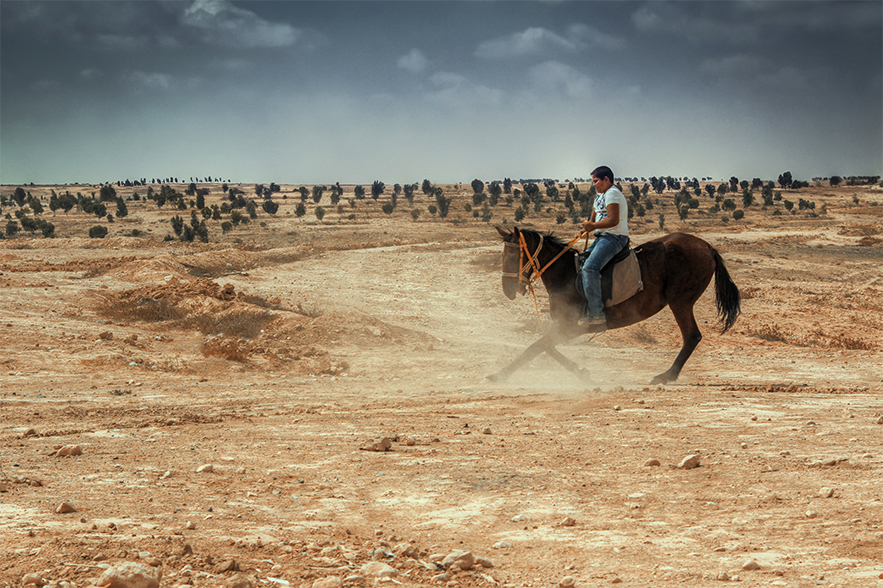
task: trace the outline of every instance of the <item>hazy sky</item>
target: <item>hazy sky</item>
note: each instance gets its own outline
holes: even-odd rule
[[[619,177],[660,175],[775,179],[784,170],[805,181],[814,176],[882,174],[883,158],[883,1],[683,1],[679,2],[381,1],[29,1],[1,0],[0,13],[0,184],[96,182],[141,178],[214,176],[234,181],[291,183],[448,182],[497,179],[586,177],[595,166],[606,163]]]

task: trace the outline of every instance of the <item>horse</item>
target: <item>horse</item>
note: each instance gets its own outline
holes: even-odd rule
[[[669,306],[680,330],[683,342],[682,348],[669,369],[653,378],[651,384],[665,384],[676,380],[686,362],[702,338],[692,309],[714,276],[717,315],[724,333],[732,327],[741,312],[741,297],[737,287],[731,279],[720,254],[707,242],[691,234],[673,233],[644,243],[635,248],[644,288],[621,303],[605,308],[606,325],[585,327],[577,325],[585,304],[584,294],[578,289],[577,251],[554,235],[516,227],[510,231],[497,225],[497,230],[504,242],[502,287],[505,295],[512,301],[518,292],[523,294],[535,271],[548,292],[552,327],[538,340],[523,351],[512,363],[486,378],[492,381],[505,381],[515,370],[544,352],[577,376],[587,379],[588,374],[556,349],[557,345],[584,334],[625,327],[647,319]]]

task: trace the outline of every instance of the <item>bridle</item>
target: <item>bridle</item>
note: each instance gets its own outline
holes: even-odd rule
[[[530,252],[522,232],[518,230],[519,243],[504,242],[504,249],[503,278],[518,278],[518,290],[523,293],[525,289],[529,290],[533,298],[539,323],[542,328],[537,299],[533,284],[553,264],[566,252],[570,249],[572,245],[583,236],[579,235],[562,248],[560,252],[541,268],[538,259],[544,244],[544,236],[539,233],[539,242],[534,253]],[[519,254],[519,264],[517,272],[506,272],[506,259],[512,259],[511,248],[518,248]]]

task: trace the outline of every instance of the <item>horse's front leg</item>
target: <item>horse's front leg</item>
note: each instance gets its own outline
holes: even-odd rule
[[[555,346],[573,337],[574,336],[557,327],[555,327],[551,330],[523,351],[515,360],[498,372],[487,377],[488,380],[501,382],[507,380],[509,376],[522,366],[529,362],[542,353],[545,352],[558,361],[568,369],[572,371],[577,366],[558,352]]]
[[[575,375],[584,382],[591,382],[590,372],[586,369],[580,368],[578,364],[561,354],[554,346],[546,350],[546,352],[549,356],[560,364],[567,370]]]

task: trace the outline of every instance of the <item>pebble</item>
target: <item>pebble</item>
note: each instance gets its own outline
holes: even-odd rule
[[[806,518],[813,519],[817,517],[819,515],[814,511],[810,510],[805,513]]]
[[[136,562],[123,562],[112,566],[103,572],[95,584],[107,588],[158,588],[162,577],[162,572],[161,568],[155,568]]]
[[[386,563],[375,561],[373,562],[368,562],[361,566],[360,571],[361,574],[367,577],[377,577],[375,578],[392,577],[398,575],[398,571],[394,568]]]
[[[336,588],[342,584],[342,580],[336,576],[331,576],[319,579],[313,582],[312,588]]]
[[[442,562],[442,565],[446,567],[456,565],[462,570],[468,570],[473,568],[475,564],[475,559],[472,553],[467,551],[458,550],[452,552],[445,557]]]
[[[650,458],[652,459],[648,459],[644,464],[644,467],[652,467],[661,466],[661,464],[660,460],[654,458]]]
[[[829,498],[833,496],[834,494],[834,489],[829,487],[822,487],[819,491],[819,496],[823,498]]]
[[[235,559],[228,559],[216,565],[212,571],[216,574],[221,574],[232,571],[241,571],[240,567],[238,563]]]
[[[246,574],[238,573],[229,578],[224,585],[224,588],[254,588],[254,585],[249,577]]]
[[[515,516],[510,520],[513,522],[526,522],[531,520],[530,516],[526,514],[520,514]]]
[[[361,450],[379,452],[384,452],[390,450],[392,445],[392,441],[387,437],[383,437],[380,441],[376,442],[369,442],[365,445],[359,448]]]
[[[505,549],[513,547],[511,546],[513,545],[509,542],[504,540],[496,543],[491,547],[494,549]]]
[[[203,465],[198,467],[196,471],[198,473],[209,473],[213,472],[214,469],[212,464],[205,464]]]
[[[741,569],[748,571],[757,570],[761,567],[756,560],[750,559],[742,565]]]
[[[77,512],[76,508],[72,504],[68,502],[63,502],[58,505],[55,511],[56,513],[61,514]]]
[[[692,469],[700,465],[700,456],[695,454],[687,456],[676,466],[680,469]]]
[[[720,571],[715,577],[716,580],[721,581],[726,581],[730,580],[730,577],[728,573],[724,571]]]
[[[877,418],[875,422],[877,424],[883,425],[883,416],[881,416]]]
[[[572,588],[575,584],[575,578],[572,576],[565,576],[560,580],[559,584],[559,588]]]
[[[191,521],[187,521],[186,525],[185,523],[185,528],[188,530],[194,530],[196,529],[196,525],[195,523]]]
[[[83,451],[80,445],[66,445],[57,449],[53,454],[57,457],[63,457],[83,455]]]
[[[571,527],[576,525],[576,520],[573,518],[568,516],[560,522],[561,526],[567,527]]]
[[[490,427],[486,427],[486,428],[482,430],[482,434],[489,435],[493,434]]]
[[[24,585],[33,584],[37,586],[43,586],[45,582],[44,581],[41,574],[37,573],[30,573],[23,576],[21,580],[21,584]]]

